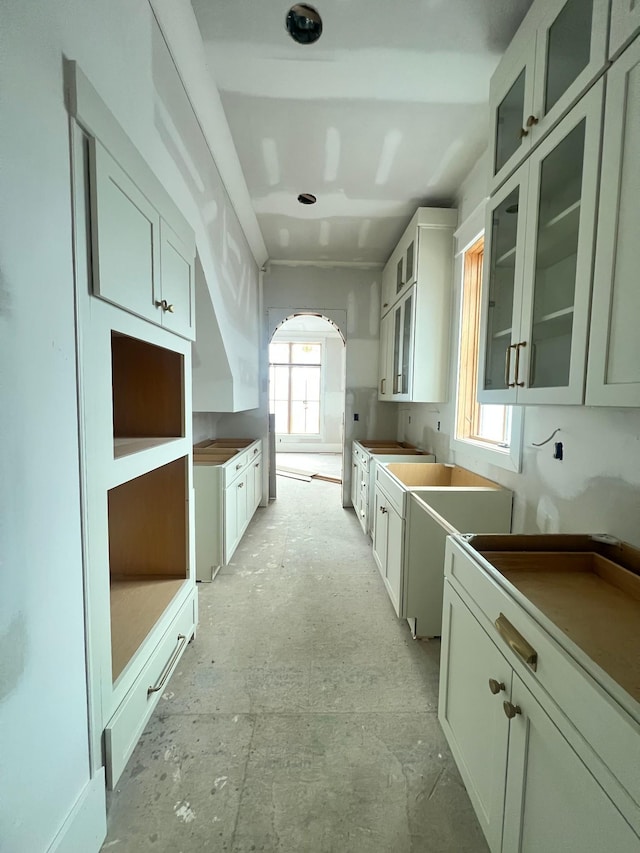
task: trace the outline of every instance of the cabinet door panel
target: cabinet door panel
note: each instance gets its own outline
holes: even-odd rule
[[[605,850],[614,850],[618,853],[631,853],[640,849],[640,840],[572,748],[518,677],[514,675],[511,702],[521,708],[521,713],[510,721],[507,784],[506,788],[503,850],[521,853],[548,853],[553,850],[575,853],[600,853]]]
[[[483,403],[515,403],[516,392],[514,380],[515,361],[513,344],[517,342],[521,307],[524,253],[526,187],[529,167],[525,164],[500,190],[491,201],[487,210],[483,294],[478,374],[478,398]]]
[[[503,702],[510,694],[511,668],[475,618],[449,584],[445,581],[443,616],[441,668],[438,714],[478,818],[492,853],[501,850],[505,781],[509,726],[503,710]],[[506,688],[493,695],[489,686],[490,678]]]
[[[387,556],[385,568],[385,585],[397,616],[401,617],[404,615],[402,593],[402,573],[403,555],[404,521],[393,508],[389,508],[387,516]]]
[[[378,489],[375,490],[375,503],[373,523],[373,556],[383,578],[384,579],[386,575],[387,549],[388,539],[388,523],[389,511],[386,496]]]
[[[393,388],[391,357],[391,348],[393,340],[392,331],[393,311],[382,318],[380,326],[379,357],[379,373],[380,377],[379,381],[378,394],[380,400],[391,399]]]
[[[161,227],[161,299],[174,310],[163,310],[162,319],[163,326],[188,338],[194,338],[194,298],[193,275],[193,258],[171,228],[162,220]]]
[[[520,368],[516,379],[519,403],[583,403],[584,385],[598,176],[603,88],[602,82],[596,84],[554,131],[531,155],[527,226],[530,238],[526,247],[520,345],[516,356]]]
[[[491,158],[492,190],[497,189],[500,185],[516,168],[530,150],[532,135],[526,125],[526,120],[533,110],[535,47],[535,28],[531,27],[517,34],[504,56],[491,81],[490,106],[491,128]]]
[[[580,97],[604,68],[607,60],[607,30],[609,10],[609,0],[545,0],[546,6],[537,34],[535,95],[531,129],[534,144],[539,141]]]
[[[640,33],[640,0],[612,0],[609,54],[611,59],[621,51],[624,46]]]
[[[640,315],[640,288],[637,283],[640,266],[640,90],[640,40],[637,40],[616,62],[608,74],[597,243],[591,323],[586,402],[591,405],[640,406],[640,337],[636,331]]]
[[[159,215],[147,199],[99,142],[92,138],[90,145],[93,261],[93,291],[101,297],[144,318],[160,323],[160,317],[155,304],[155,295],[159,290]]]

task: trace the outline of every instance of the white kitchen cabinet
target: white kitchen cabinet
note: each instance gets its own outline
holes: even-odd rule
[[[196,249],[193,235],[184,225],[180,228],[183,238],[161,217],[156,208],[132,179],[96,138],[89,141],[90,159],[90,184],[92,209],[93,289],[96,295],[143,318],[188,338],[195,337],[193,263]]]
[[[374,520],[373,553],[374,559],[379,569],[390,599],[397,616],[401,615],[402,597],[402,568],[404,537],[404,521],[391,499],[378,485],[375,494],[375,513]]]
[[[262,446],[260,440],[234,439],[216,439],[200,442],[194,449],[194,483],[196,495],[195,518],[196,553],[196,580],[207,582],[212,581],[220,567],[229,563],[262,498]]]
[[[457,211],[448,209],[419,208],[383,271],[383,304],[380,331],[380,379],[378,398],[382,400],[425,402],[436,402],[447,400],[449,340],[453,254],[453,231],[457,222]]]
[[[640,3],[636,0],[612,0],[609,48],[609,55],[611,59],[615,58],[627,44],[631,42],[640,32]]]
[[[375,465],[375,509],[372,517],[374,558],[380,570],[397,615],[408,620],[414,636],[439,636],[441,632],[442,598],[444,571],[444,545],[447,534],[461,530],[504,532],[510,531],[512,494],[495,483],[458,466],[439,464],[417,464],[408,455],[403,462],[386,462]]]
[[[603,81],[596,83],[493,198],[487,212],[485,261],[478,385],[480,403],[583,404],[590,304],[603,97]]]
[[[638,551],[601,538],[563,537],[454,536],[448,540],[446,553],[439,718],[491,851],[503,853],[545,853],[550,850],[598,853],[606,848],[631,853],[640,845],[640,781],[637,770],[640,747],[640,703],[607,675],[610,665],[638,695],[637,684],[629,673],[638,663],[624,664],[612,650],[626,635],[605,624],[612,619],[627,621],[638,609],[630,581],[620,586],[615,579],[614,557],[624,566],[638,565]],[[597,593],[582,597],[576,589],[591,589],[591,583],[600,583]],[[575,643],[582,642],[598,656],[598,665]],[[593,624],[603,624],[599,640],[594,637]],[[583,570],[596,573],[584,583],[580,580]],[[620,589],[626,589],[628,597],[623,603]],[[615,599],[617,613],[609,609]],[[554,601],[554,587],[560,598]]]
[[[598,223],[587,377],[586,405],[640,406],[640,338],[637,327],[640,314],[640,288],[637,283],[640,266],[640,232],[637,225],[640,220],[640,37],[619,57],[607,74],[607,83]],[[635,8],[640,15],[640,2]]]
[[[605,69],[608,51],[607,38],[610,0],[536,0],[511,43],[492,78],[490,91],[492,192],[496,190],[525,158],[543,139]]]
[[[189,640],[196,634],[197,598],[194,573],[191,426],[191,343],[161,327],[153,301],[160,283],[162,221],[170,221],[186,245],[195,240],[189,226],[77,66],[65,67],[67,102],[71,115],[74,240],[82,509],[82,536],[87,644],[87,674],[91,775],[96,775],[104,765],[108,787],[114,787]]]
[[[378,399],[382,401],[392,399],[393,393],[393,311],[382,317],[380,324],[379,349],[379,376]]]

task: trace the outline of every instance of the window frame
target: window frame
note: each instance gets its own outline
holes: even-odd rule
[[[524,413],[522,406],[510,406],[511,420],[510,444],[506,448],[483,439],[457,438],[460,388],[460,368],[462,353],[462,338],[464,315],[465,255],[485,234],[484,223],[485,211],[488,199],[483,200],[454,235],[457,243],[456,260],[458,265],[457,280],[459,284],[457,291],[459,295],[457,337],[457,352],[454,378],[455,394],[452,431],[450,439],[450,449],[456,456],[456,460],[471,465],[475,463],[488,463],[513,472],[521,472]],[[474,384],[477,383],[478,363],[481,355],[479,351],[480,331],[478,326],[476,347],[477,355],[474,371]],[[482,270],[483,277],[487,267],[486,258]],[[481,303],[482,292],[479,298]]]
[[[285,340],[273,339],[269,342],[269,349],[272,344],[286,344],[289,348],[289,354],[291,358],[291,345],[307,345],[320,346],[320,360],[318,364],[308,364],[296,362],[272,362],[268,351],[269,388],[268,399],[268,409],[271,413],[271,366],[278,366],[287,367],[289,376],[288,411],[288,418],[289,428],[291,424],[291,367],[317,367],[319,371],[318,427],[318,432],[284,432],[276,431],[278,435],[290,437],[315,438],[324,439],[323,402],[324,389],[325,343],[324,339],[310,340],[308,336],[303,334],[298,338],[292,335]]]

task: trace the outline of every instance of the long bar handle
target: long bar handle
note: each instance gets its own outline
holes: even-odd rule
[[[168,678],[173,666],[177,660],[183,647],[186,642],[186,636],[180,633],[177,638],[177,645],[171,657],[165,666],[161,673],[160,678],[156,685],[148,687],[147,694],[148,697],[154,693],[160,691],[163,687]]]
[[[494,623],[498,632],[508,645],[532,670],[536,671],[538,656],[536,651],[501,612]]]
[[[519,387],[525,387],[525,382],[519,380],[520,348],[522,347],[526,347],[527,343],[524,340],[523,342],[519,342],[516,346],[515,376],[516,382],[515,384]]]

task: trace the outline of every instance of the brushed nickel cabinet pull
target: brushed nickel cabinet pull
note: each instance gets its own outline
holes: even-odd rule
[[[242,468],[242,463],[238,463],[235,467],[236,470],[238,470]]]
[[[155,686],[149,686],[147,690],[147,697],[161,690],[168,678],[172,668],[179,656],[182,649],[186,642],[186,636],[180,633],[177,638],[177,645],[169,660],[161,672],[159,680]]]
[[[499,616],[495,621],[494,624],[498,632],[509,646],[532,670],[536,671],[538,658],[536,650],[532,647],[501,612]]]
[[[489,678],[489,688],[492,694],[496,695],[505,690],[506,688],[504,683],[496,680],[497,679]]]
[[[165,312],[174,313],[175,309],[173,304],[168,303],[167,299],[163,299],[163,300],[154,302],[156,307],[161,307]]]
[[[386,507],[382,506],[380,507],[380,511],[382,514],[386,514],[388,511]]]
[[[526,124],[527,128],[531,128],[533,125],[537,125],[539,121],[539,120],[536,116],[532,115],[530,115],[527,119]]]
[[[238,488],[243,488],[244,486],[244,482],[242,482],[238,484]]]
[[[524,128],[520,128],[518,134],[518,138],[522,139],[527,136],[528,136],[528,131]]]

